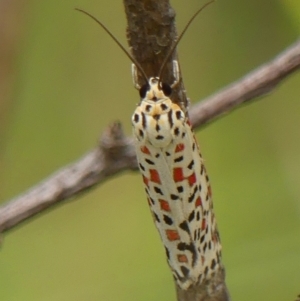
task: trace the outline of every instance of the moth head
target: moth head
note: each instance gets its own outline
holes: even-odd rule
[[[160,81],[159,77],[151,77],[148,81],[148,83],[144,84],[139,90],[140,96],[143,100],[144,99],[155,101],[159,101],[158,100],[167,98],[171,95],[172,91],[172,89],[170,85],[162,82]]]

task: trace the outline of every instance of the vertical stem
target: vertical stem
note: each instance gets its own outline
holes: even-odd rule
[[[128,23],[127,32],[128,42],[134,57],[140,64],[148,77],[157,76],[160,69],[161,65],[177,37],[177,32],[175,26],[175,13],[168,0],[124,0],[124,5]],[[199,285],[196,284],[184,290],[176,285],[177,301],[227,301],[230,299],[225,282],[225,271],[222,264],[210,279],[206,279]],[[187,107],[187,100],[182,81],[172,96],[172,100],[178,103],[185,111]],[[177,58],[176,50],[167,65],[165,73],[162,80],[170,85],[174,80],[172,66],[172,60]],[[144,84],[142,76],[139,76],[139,85]]]
[[[143,68],[148,77],[154,76],[158,76],[159,71],[162,64],[170,49],[177,37],[177,33],[175,25],[175,12],[170,5],[169,0],[162,0],[158,1],[152,0],[124,0],[124,6],[128,24],[127,29],[127,39],[133,55]],[[184,109],[186,108],[188,103],[184,90],[183,81],[174,89],[172,96],[174,101],[180,105]],[[173,71],[173,65],[172,61],[177,58],[177,52],[175,51],[168,61],[165,72],[162,77],[162,81],[171,84],[174,82]],[[144,84],[143,78],[139,75],[139,81],[140,85]]]

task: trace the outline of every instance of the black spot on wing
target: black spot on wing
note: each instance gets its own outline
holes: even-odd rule
[[[185,158],[182,156],[179,157],[174,159],[174,162],[180,162]]]
[[[173,220],[168,216],[167,215],[163,215],[163,218],[166,224],[168,225],[172,225],[173,224]]]
[[[160,223],[159,217],[158,217],[156,213],[153,213],[154,216],[156,221],[159,223]]]
[[[175,114],[177,119],[180,120],[182,116],[182,115],[181,111],[176,111]]]
[[[195,211],[193,210],[190,214],[188,218],[188,221],[191,222],[194,220],[195,216]]]
[[[177,126],[174,130],[174,134],[175,136],[179,136],[180,132],[179,128]]]
[[[177,189],[178,192],[181,193],[182,193],[184,189],[183,186],[178,186]]]
[[[201,236],[203,237],[200,238],[200,243],[203,243],[205,239],[205,234]]]
[[[139,122],[139,115],[138,114],[134,114],[134,118],[133,118],[136,124],[137,123]]]
[[[189,203],[193,202],[196,194],[198,190],[198,186],[196,185],[194,188],[193,193],[189,196],[188,201]]]
[[[159,194],[162,195],[163,195],[163,194],[160,188],[156,186],[154,186],[154,191]]]
[[[187,267],[183,266],[180,267],[182,274],[183,272],[184,277],[188,277],[189,273],[189,269]]]
[[[188,166],[189,169],[192,170],[194,165],[194,160],[191,160],[191,161]]]
[[[212,259],[210,268],[213,269],[215,268],[216,264],[216,263],[215,259]]]
[[[177,245],[178,250],[183,251],[184,251],[188,248],[186,248],[187,244],[182,242]]]
[[[189,234],[190,234],[190,231],[187,221],[183,221],[179,226],[181,229],[185,231]]]
[[[145,161],[147,163],[150,165],[154,165],[155,163],[151,160],[146,158]]]

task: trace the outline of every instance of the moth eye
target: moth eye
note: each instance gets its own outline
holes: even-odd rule
[[[172,92],[172,90],[171,86],[165,83],[162,83],[162,90],[165,96],[170,96]]]
[[[145,98],[147,91],[149,91],[150,88],[149,84],[145,84],[139,89],[139,93],[141,98]]]

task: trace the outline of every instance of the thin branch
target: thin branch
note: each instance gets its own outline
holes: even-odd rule
[[[115,123],[104,132],[98,146],[76,162],[58,171],[42,182],[20,196],[8,202],[0,207],[0,233],[6,232],[18,225],[22,222],[65,200],[69,199],[90,188],[106,180],[111,176],[124,170],[133,169],[137,169],[136,159],[133,144],[133,139],[125,137],[122,131],[120,123]]]
[[[98,146],[76,162],[62,169],[20,196],[7,202],[0,207],[0,232],[5,232],[20,224],[20,223],[49,208],[54,206],[63,201],[74,197],[86,190],[105,181],[111,176],[126,170],[137,170],[137,166],[132,137],[124,137],[120,124],[115,123],[105,131]],[[189,111],[192,124],[197,128],[216,119],[250,101],[271,91],[288,76],[300,68],[300,40],[269,63],[262,66],[241,79],[195,105]]]
[[[145,71],[148,76],[159,76],[162,82],[170,83],[174,82],[173,65],[173,60],[178,61],[176,50],[176,40],[179,41],[182,35],[177,36],[175,24],[175,13],[170,5],[169,0],[124,0],[124,3],[128,26],[127,31],[128,42],[132,50],[133,55]],[[177,301],[229,301],[229,295],[225,281],[225,271],[221,263],[212,276],[208,278],[204,275],[201,283],[195,283],[185,290],[180,287],[176,284]],[[172,96],[172,101],[178,104],[184,112],[187,112],[188,106],[188,101],[186,96],[182,77],[180,82],[173,91]],[[188,24],[192,22],[191,18]],[[143,79],[139,78],[140,82]],[[161,72],[163,65],[163,72]]]
[[[259,97],[263,96],[271,91],[288,76],[296,71],[300,68],[300,39],[268,63],[266,63],[237,81],[226,87],[220,91],[193,106],[190,112],[190,118],[193,125],[196,128],[214,120],[225,114],[230,112],[234,109],[239,107],[239,105]]]

